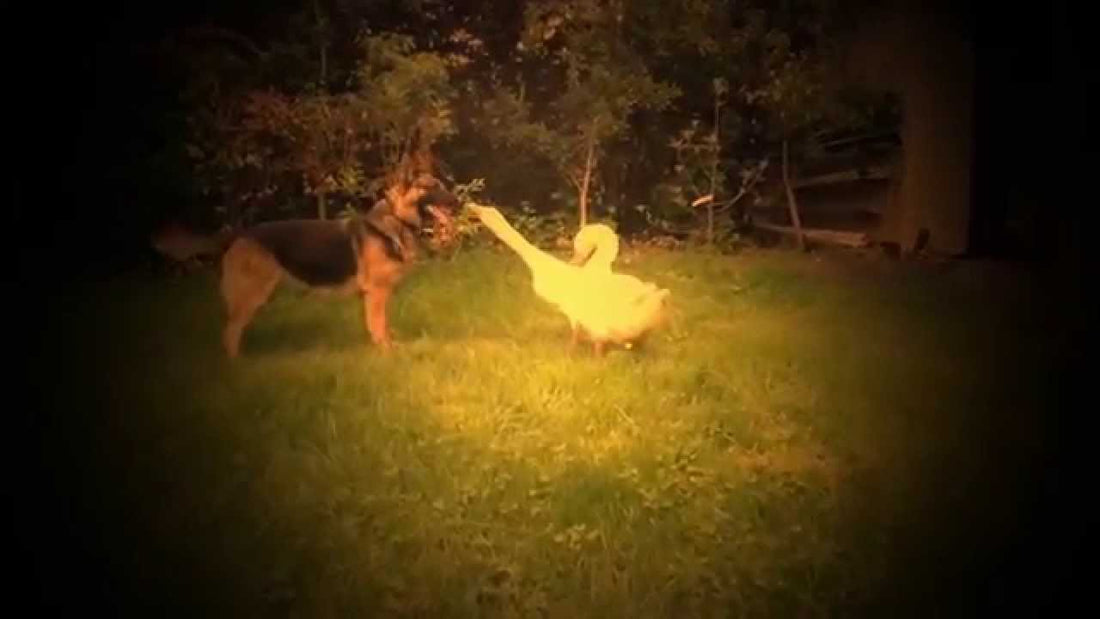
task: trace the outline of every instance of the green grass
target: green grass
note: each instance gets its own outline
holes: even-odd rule
[[[1037,368],[1051,345],[1024,292],[976,287],[983,280],[873,262],[758,252],[737,256],[655,252],[626,256],[618,267],[673,289],[673,321],[638,351],[613,350],[605,360],[567,351],[568,324],[533,297],[523,265],[510,254],[476,249],[447,262],[425,262],[405,281],[390,310],[398,348],[387,357],[368,345],[357,299],[313,297],[291,287],[281,290],[246,332],[241,360],[225,361],[218,343],[222,312],[211,271],[173,280],[134,277],[68,293],[70,298],[52,317],[48,351],[34,366],[45,378],[53,438],[65,445],[111,565],[133,604],[180,603],[204,616],[646,617],[819,616],[864,612],[899,590],[918,597],[934,578],[980,554],[982,538],[961,523],[979,522],[984,532],[1011,526],[1006,453],[1036,457],[1031,417],[1000,413],[1043,405]],[[988,509],[968,520],[958,516],[980,498]]]

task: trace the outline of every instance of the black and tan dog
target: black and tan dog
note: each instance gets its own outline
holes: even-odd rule
[[[387,304],[396,287],[418,255],[419,237],[425,217],[432,217],[436,234],[448,234],[454,214],[460,205],[456,197],[431,175],[422,174],[414,178],[392,183],[380,200],[363,216],[345,220],[288,220],[262,223],[237,233],[230,242],[222,259],[221,291],[228,313],[223,333],[223,345],[229,358],[238,357],[243,331],[283,279],[288,277],[313,288],[360,293],[363,297],[365,326],[374,344],[388,350],[392,345],[387,319]]]

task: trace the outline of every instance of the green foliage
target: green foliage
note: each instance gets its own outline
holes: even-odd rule
[[[712,191],[733,216],[717,220],[734,225],[738,208],[750,199],[762,165],[787,138],[801,157],[823,131],[881,121],[883,104],[868,94],[841,92],[832,76],[837,55],[828,40],[838,18],[831,1],[802,0],[778,6],[760,1],[728,3],[658,1],[645,3],[571,0],[525,3],[521,20],[500,12],[464,13],[465,9],[435,2],[402,4],[402,11],[383,17],[381,8],[346,4],[298,6],[262,47],[229,32],[218,35],[233,44],[216,53],[188,54],[192,80],[187,91],[191,132],[188,144],[196,182],[210,199],[228,206],[235,219],[247,219],[321,193],[338,202],[355,202],[378,192],[387,171],[412,152],[442,149],[471,177],[484,177],[513,201],[530,200],[541,214],[593,202],[610,218],[643,202],[649,215],[681,227],[697,225],[700,209],[689,204]],[[318,78],[321,49],[332,68],[323,84]],[[716,96],[722,112],[715,128],[712,118]],[[354,24],[366,22],[375,29],[356,32]],[[557,200],[564,190],[577,198]]]
[[[505,214],[516,229],[522,233],[527,240],[545,249],[558,249],[571,246],[572,239],[579,226],[578,219],[572,210],[557,210],[541,216],[529,203],[523,202],[517,208],[509,209]]]
[[[455,130],[452,118],[451,102],[456,93],[450,81],[447,59],[438,53],[418,50],[411,37],[387,33],[363,35],[359,42],[364,55],[356,76],[357,92],[347,97],[352,113],[362,118],[365,134],[380,161],[381,169],[389,169],[415,149],[429,149],[439,140],[453,135]]]
[[[739,240],[738,229],[744,204],[756,195],[755,190],[768,164],[767,158],[757,159],[724,152],[724,145],[741,137],[738,123],[723,122],[722,109],[728,104],[729,86],[725,79],[716,77],[713,81],[714,115],[708,130],[699,120],[694,120],[668,143],[676,155],[671,173],[657,184],[654,191],[655,202],[664,219],[662,223],[650,222],[666,231],[675,231],[706,242],[726,245]],[[719,133],[722,129],[729,130],[733,135]],[[731,186],[731,179],[738,184]]]
[[[454,238],[448,253],[453,256],[464,250],[480,245],[484,242],[485,237],[479,234],[480,228],[480,221],[468,210],[464,208],[454,215]],[[450,189],[462,205],[480,201],[480,194],[484,191],[485,183],[484,178],[477,178],[465,183],[456,183]]]
[[[813,144],[813,137],[824,131],[864,130],[875,120],[881,121],[888,116],[889,100],[883,95],[848,86],[840,74],[842,51],[831,36],[841,17],[838,6],[829,1],[810,0],[791,4],[782,9],[751,10],[741,34],[746,51],[754,49],[754,69],[744,72],[754,78],[743,82],[736,93],[744,104],[761,113],[759,119],[765,128],[764,138],[771,143],[791,142],[796,155],[805,156]]]
[[[196,182],[203,194],[226,206],[228,219],[235,224],[250,220],[289,180],[286,175],[285,156],[278,141],[262,130],[255,113],[258,108],[266,107],[275,114],[286,110],[276,99],[231,94],[211,97],[205,104],[194,109],[189,119],[190,139],[185,147],[194,168]]]
[[[496,144],[511,148],[521,148],[544,157],[575,190],[582,205],[599,180],[599,165],[607,143],[620,136],[628,128],[631,114],[639,110],[661,110],[667,108],[680,91],[675,86],[655,80],[639,56],[618,40],[616,29],[622,8],[585,0],[562,3],[535,3],[528,6],[519,48],[529,62],[540,63],[544,71],[531,80],[548,80],[561,86],[548,93],[537,84],[521,83],[520,92],[498,83],[482,108],[483,118],[479,124]],[[536,101],[525,96],[528,91],[546,93]]]
[[[238,213],[255,205],[270,205],[277,192],[283,200],[299,186],[305,195],[335,195],[358,201],[377,192],[395,165],[411,152],[429,150],[436,142],[454,133],[449,101],[454,94],[445,61],[438,53],[418,51],[410,38],[387,34],[361,37],[363,55],[357,74],[357,90],[334,96],[323,90],[311,89],[295,95],[272,90],[243,88],[223,93],[220,85],[205,77],[194,83],[195,93],[208,92],[193,108],[191,119],[192,138],[188,146],[200,184],[224,201],[235,204]]]
[[[571,246],[573,234],[577,227],[577,221],[570,211],[555,210],[548,213],[539,213],[529,202],[523,201],[517,206],[497,206],[514,228],[529,241],[546,249],[558,249]],[[499,241],[492,234],[486,234],[479,220],[464,209],[456,220],[457,236],[461,248],[495,246],[499,246]],[[467,184],[455,184],[455,193],[464,203],[468,201],[479,202],[475,195],[484,190],[484,183],[482,179],[476,179]]]
[[[417,51],[411,38],[388,34],[363,36],[360,40],[363,57],[357,72],[357,90],[336,97],[322,93],[299,97],[296,101],[300,133],[288,136],[298,151],[297,169],[304,175],[307,193],[340,193],[353,196],[374,196],[387,182],[386,176],[406,157],[417,151],[429,150],[439,140],[454,133],[449,100],[454,95],[444,59],[436,53]]]

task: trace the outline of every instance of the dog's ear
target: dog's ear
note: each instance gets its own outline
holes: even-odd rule
[[[422,126],[418,125],[414,129],[409,141],[410,147],[403,158],[406,164],[410,181],[424,174],[436,176],[436,161],[431,151],[429,140],[426,136]]]
[[[443,184],[436,178],[430,174],[426,173],[418,173],[412,181],[409,186],[410,189],[418,189],[426,191],[430,191],[444,188]]]
[[[410,157],[410,174],[415,178],[426,176],[435,177],[436,161],[432,153],[427,148],[420,148],[412,153]]]
[[[387,183],[383,191],[386,199],[394,216],[408,223],[419,225],[420,219],[416,204],[416,196],[412,195],[415,189],[415,177],[412,173],[412,164],[409,157],[405,156],[390,172],[387,176]]]
[[[436,177],[437,160],[424,140],[418,128],[410,139],[411,149],[402,154],[388,176],[388,186],[407,189],[420,177],[424,175]]]
[[[403,193],[409,183],[410,179],[406,161],[402,160],[395,165],[386,175],[385,182],[385,190],[387,194],[392,190]]]

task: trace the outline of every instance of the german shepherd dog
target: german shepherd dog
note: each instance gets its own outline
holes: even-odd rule
[[[389,185],[384,195],[365,215],[343,220],[287,220],[262,223],[238,232],[231,238],[222,258],[220,288],[228,313],[222,336],[224,349],[230,359],[239,356],[242,333],[282,280],[289,278],[314,289],[359,293],[363,299],[365,326],[373,343],[384,350],[393,348],[387,320],[387,304],[395,289],[418,255],[418,237],[426,217],[433,219],[435,233],[449,234],[454,215],[460,207],[458,199],[430,174],[409,175]]]

